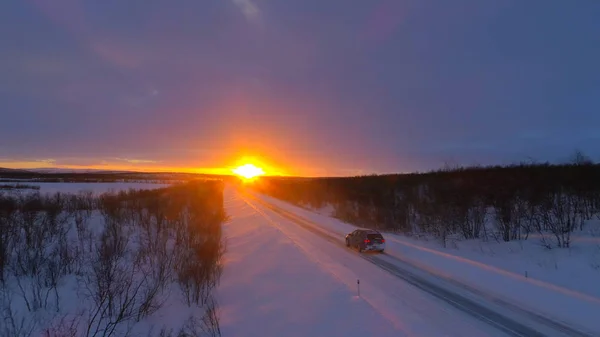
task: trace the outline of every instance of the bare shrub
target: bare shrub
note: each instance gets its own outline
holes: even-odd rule
[[[211,312],[211,292],[218,283],[222,268],[220,259],[223,252],[220,226],[226,219],[223,206],[221,183],[194,182],[156,190],[134,190],[106,193],[97,198],[88,192],[71,195],[57,194],[46,197],[38,193],[11,197],[0,196],[0,261],[1,265],[0,302],[1,317],[0,334],[17,337],[35,335],[58,337],[83,336],[125,336],[133,332],[137,323],[149,317],[161,309],[174,288],[178,287],[180,274],[187,274],[201,311]],[[71,285],[75,287],[81,303],[69,303],[64,300],[74,296],[64,293],[71,291]],[[217,323],[216,308],[206,322]],[[175,241],[183,242],[190,238],[188,245],[178,246]]]
[[[0,335],[4,336],[19,337],[28,337],[33,335],[36,325],[35,319],[22,315],[13,308],[13,298],[11,294],[8,290],[3,288],[4,289],[0,289],[0,303],[1,307],[0,316]]]
[[[44,329],[41,335],[44,337],[79,337],[79,326],[82,318],[81,314],[74,315],[68,314],[61,317],[55,322],[52,323],[50,327]]]
[[[35,312],[40,308],[59,311],[59,299],[58,288],[60,280],[71,271],[74,263],[74,257],[68,242],[67,235],[69,231],[69,213],[64,211],[64,200],[61,194],[43,197],[38,194],[33,194],[20,199],[21,207],[17,221],[18,226],[16,231],[14,248],[10,265],[15,278],[16,286],[29,311]],[[49,300],[51,293],[54,295],[53,300]]]
[[[6,269],[9,263],[10,257],[9,253],[15,249],[17,230],[16,225],[16,219],[18,208],[17,201],[13,198],[0,194],[0,283],[5,284],[6,274]]]
[[[429,233],[438,238],[445,249],[447,242],[447,238],[450,233],[449,222],[445,220],[444,215],[447,209],[440,209],[434,200],[424,200],[418,204],[417,209],[419,210],[416,224],[420,232]]]
[[[200,317],[192,315],[187,319],[183,327],[175,334],[171,331],[162,330],[159,337],[217,337],[221,336],[221,331],[218,319],[218,307],[216,301],[211,297],[202,309],[204,312]]]
[[[581,210],[582,204],[581,199],[577,196],[572,194],[559,191],[549,195],[542,206],[541,220],[543,228],[550,231],[554,236],[556,240],[556,246],[566,248],[570,247],[571,239],[571,234],[583,221],[583,214]]]
[[[83,280],[87,293],[96,306],[89,312],[86,332],[87,336],[110,336],[123,334],[122,326],[128,329],[132,324],[156,312],[162,304],[156,301],[156,297],[165,287],[168,280],[168,271],[169,265],[159,258],[155,259],[147,255],[143,248],[136,249],[131,243],[125,226],[111,218],[116,214],[121,214],[110,207],[105,214],[108,221],[96,249],[94,259],[91,263],[91,269]],[[155,266],[152,262],[158,262]],[[163,259],[168,255],[164,254]],[[110,206],[115,207],[115,203]]]

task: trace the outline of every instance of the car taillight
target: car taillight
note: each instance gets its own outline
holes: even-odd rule
[[[365,243],[370,243],[370,240],[369,239],[365,239],[364,242]]]
[[[382,238],[381,241],[383,243],[385,243],[385,239]]]

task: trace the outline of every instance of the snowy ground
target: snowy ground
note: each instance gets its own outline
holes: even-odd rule
[[[54,193],[58,192],[65,193],[77,193],[81,191],[91,191],[96,195],[111,191],[117,191],[132,189],[155,189],[170,186],[167,184],[145,183],[129,183],[125,182],[113,183],[58,183],[36,182],[27,182],[22,184],[40,187],[39,193]],[[10,192],[28,193],[29,192],[37,192],[38,190],[25,189],[20,191],[12,190]]]
[[[501,331],[490,322],[484,322],[411,285],[343,246],[342,239],[336,244],[310,232],[250,198],[246,198],[230,188],[226,193],[226,209],[232,220],[224,226],[224,234],[228,241],[224,273],[218,293],[220,308],[220,320],[223,336],[471,336],[504,336],[508,333]],[[360,298],[357,293],[357,278],[361,281]],[[514,330],[510,335],[526,336]],[[392,261],[393,257],[383,256],[387,260]],[[293,212],[300,214],[300,210],[296,208]]]
[[[597,318],[600,311],[600,272],[594,263],[597,257],[598,241],[594,238],[576,238],[572,249],[546,250],[539,243],[539,238],[522,242],[505,243],[489,242],[458,242],[445,250],[436,242],[419,240],[412,238],[387,234],[387,254],[438,277],[477,293],[484,294],[494,300],[505,301],[557,321],[562,321],[588,331],[600,332],[600,323]],[[260,199],[301,216],[325,230],[341,237],[355,229],[353,226],[327,216],[298,207],[267,196],[260,196]]]

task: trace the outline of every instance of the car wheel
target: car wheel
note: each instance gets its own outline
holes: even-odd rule
[[[363,252],[363,249],[360,245],[358,248],[358,252],[361,253]]]
[[[380,250],[379,253],[384,253],[384,250]]]

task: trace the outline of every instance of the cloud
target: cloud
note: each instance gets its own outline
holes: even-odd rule
[[[97,41],[92,41],[90,44],[90,49],[99,56],[103,59],[110,63],[120,67],[127,68],[135,68],[143,64],[139,57],[133,53],[119,46],[113,44],[109,44],[105,42]]]
[[[158,163],[157,161],[151,160],[138,159],[122,158],[114,158],[119,161],[124,161],[128,163],[134,164],[153,163]]]
[[[29,169],[34,168],[39,168],[42,166],[49,167],[49,166],[53,167],[56,166],[57,162],[55,159],[37,159],[25,158],[23,159],[0,157],[0,167],[13,168]]]
[[[56,160],[54,159],[37,159],[36,162],[42,163],[48,165],[54,165],[56,164]]]
[[[243,14],[249,21],[254,22],[255,22],[260,19],[261,12],[257,5],[251,0],[232,0],[235,5],[240,9]]]
[[[147,91],[137,94],[128,95],[123,98],[123,103],[130,107],[136,108],[141,107],[152,101],[156,99],[160,92],[158,89],[153,88]]]

